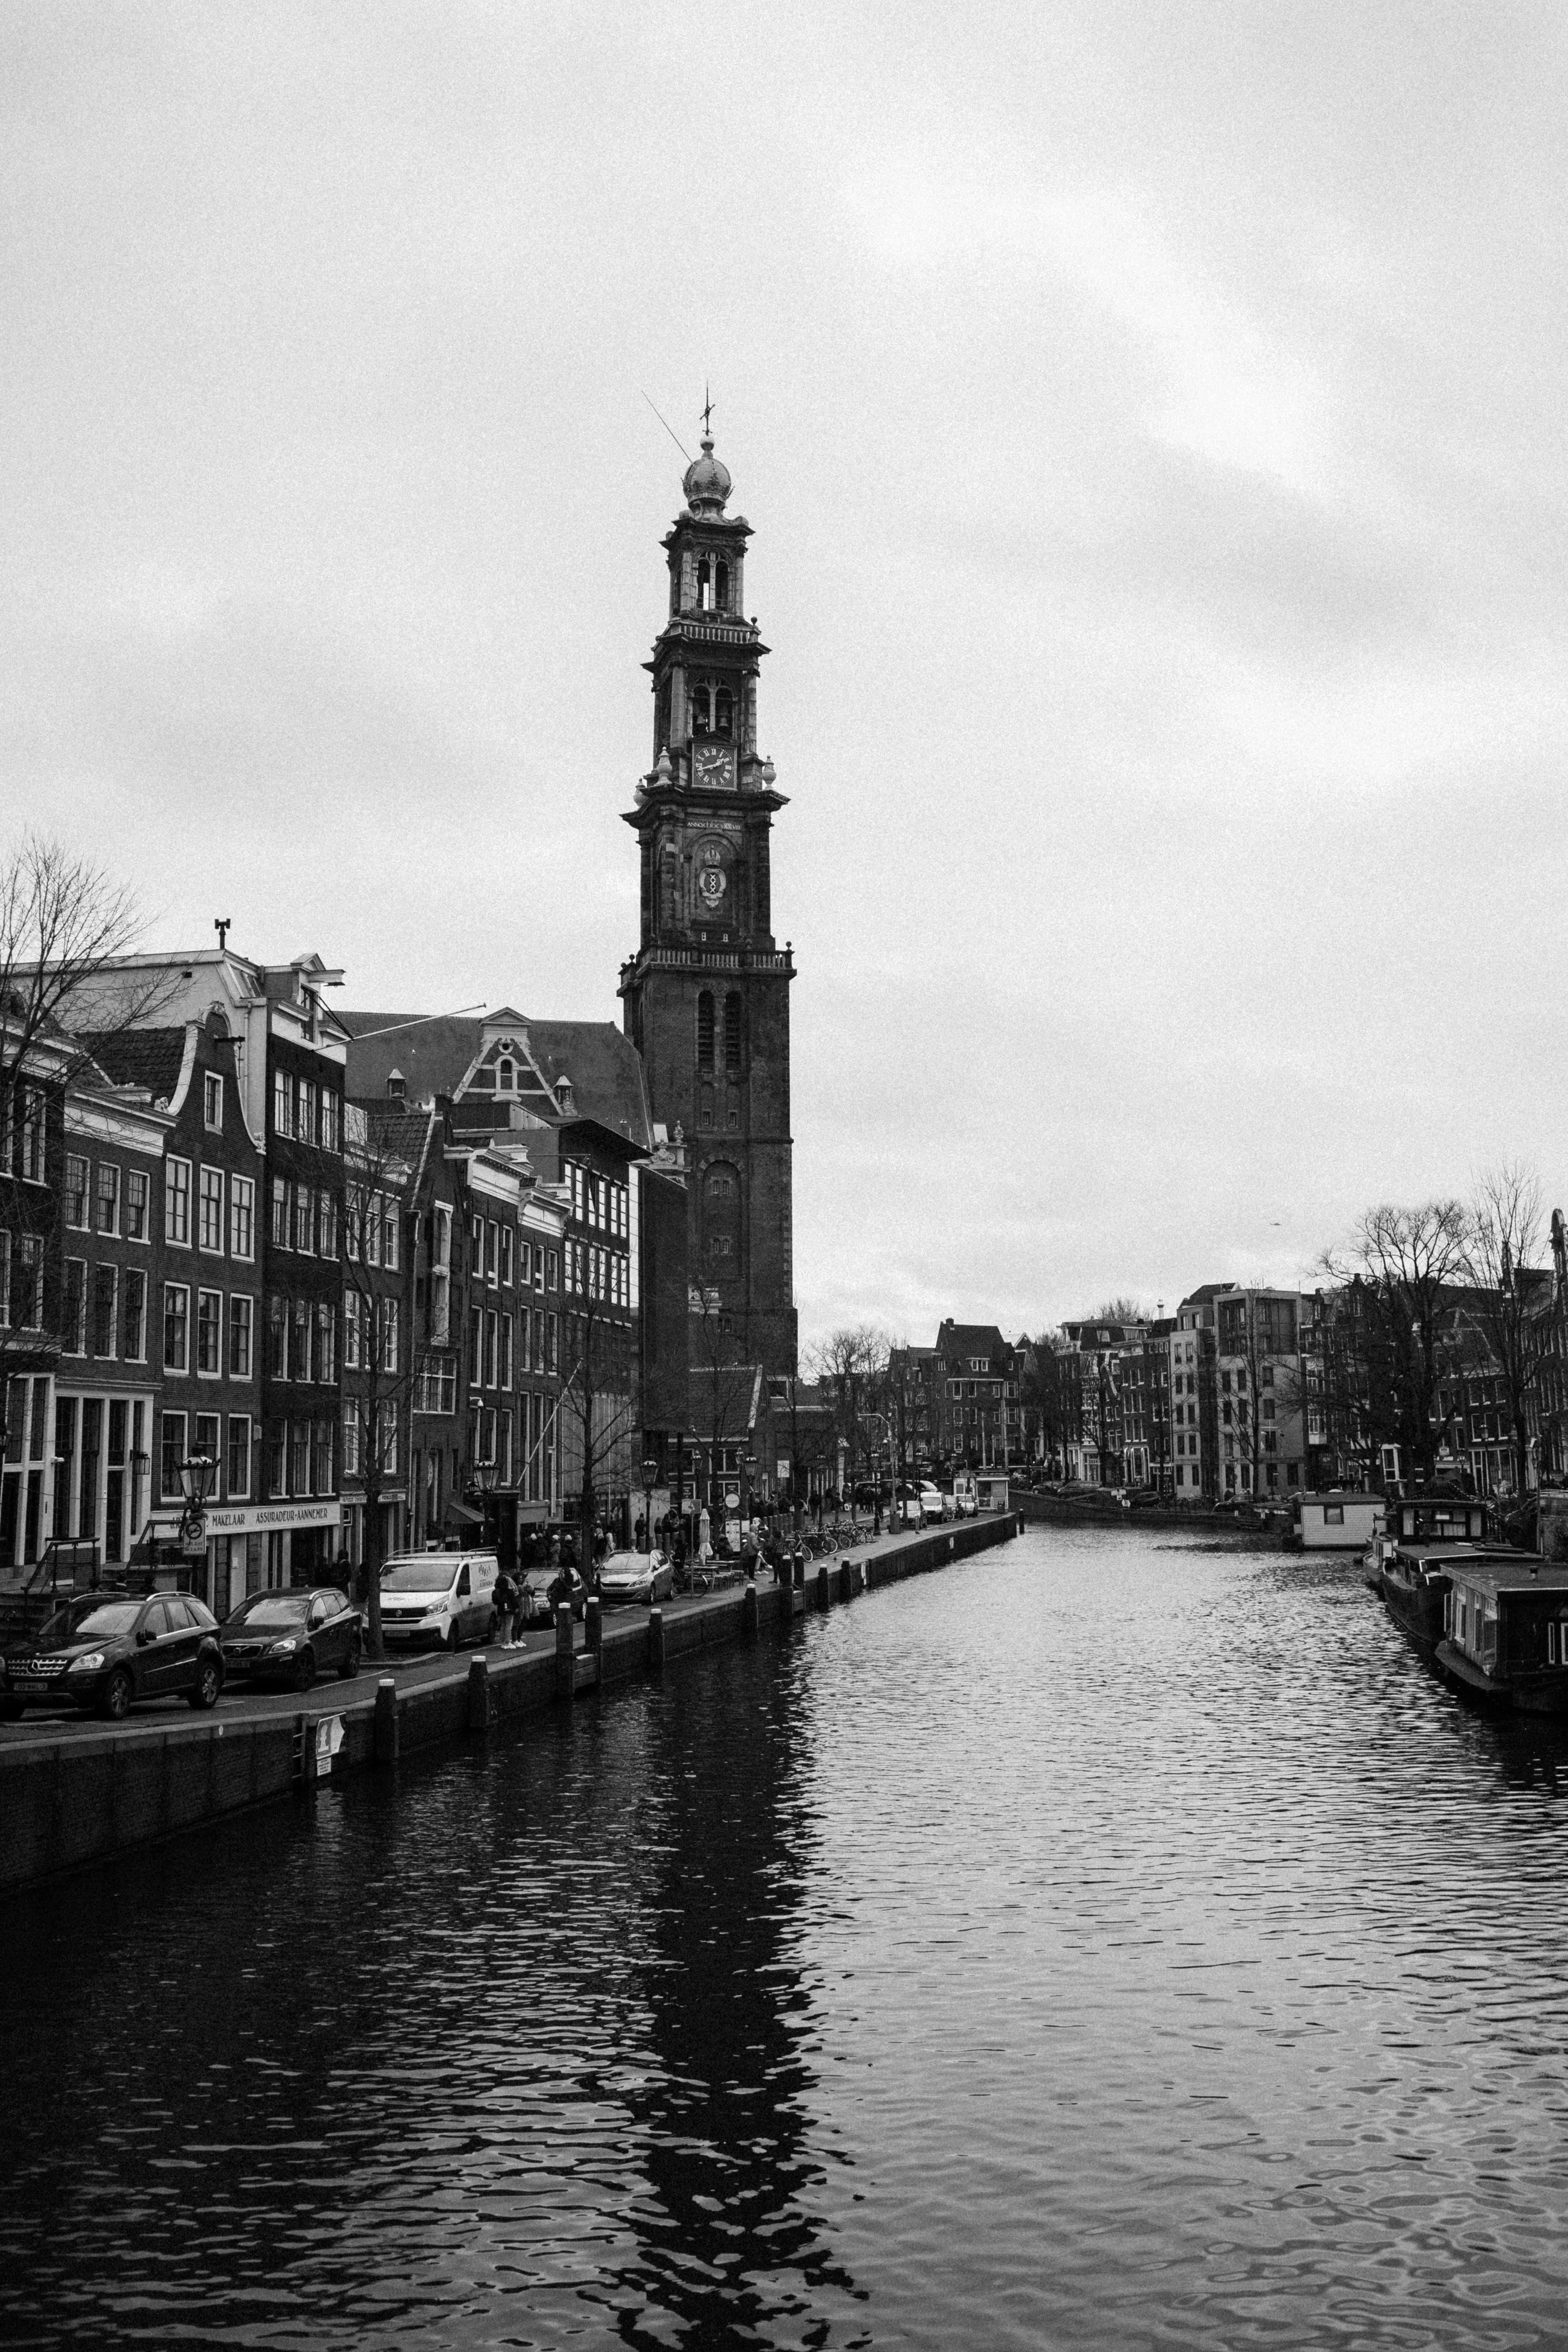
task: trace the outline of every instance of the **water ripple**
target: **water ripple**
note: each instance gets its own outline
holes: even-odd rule
[[[31,2346],[866,2346],[1514,2347],[1560,2343],[1568,2276],[1554,2195],[1568,2098],[1558,1980],[1565,1942],[1568,1751],[1550,1726],[1493,1727],[1436,1686],[1350,1567],[1089,1530],[1047,1533],[811,1622],[787,1649],[703,1656],[650,1688],[404,1771],[395,1790],[363,1780],[8,1904],[3,1910],[6,2343]]]

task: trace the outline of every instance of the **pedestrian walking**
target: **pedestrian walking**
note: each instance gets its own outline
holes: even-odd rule
[[[514,1647],[514,1627],[519,1598],[518,1587],[504,1567],[498,1574],[492,1596],[499,1645],[505,1650]]]

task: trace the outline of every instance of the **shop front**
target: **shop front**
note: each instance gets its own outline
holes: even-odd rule
[[[338,1497],[209,1507],[205,1515],[207,1601],[220,1620],[249,1592],[316,1583],[342,1583],[340,1563],[342,1508]]]

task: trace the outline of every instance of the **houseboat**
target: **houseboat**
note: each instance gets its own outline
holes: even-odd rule
[[[1455,1555],[1449,1567],[1443,1635],[1435,1651],[1436,1667],[1455,1687],[1481,1703],[1534,1713],[1568,1714],[1568,1565],[1545,1562],[1524,1553],[1488,1552],[1468,1557]]]
[[[1386,1535],[1401,1542],[1419,1541],[1458,1543],[1485,1546],[1488,1538],[1489,1507],[1485,1501],[1474,1497],[1448,1496],[1426,1494],[1390,1500],[1386,1507]]]
[[[1294,1526],[1283,1538],[1289,1548],[1309,1550],[1339,1550],[1365,1552],[1374,1535],[1383,1531],[1385,1505],[1383,1496],[1342,1489],[1320,1493],[1304,1493],[1299,1497]]]
[[[1382,1597],[1391,1615],[1427,1654],[1433,1652],[1446,1632],[1447,1601],[1455,1563],[1474,1563],[1489,1556],[1471,1544],[1447,1541],[1389,1541],[1378,1537],[1373,1543],[1374,1560],[1367,1580]],[[1524,1555],[1512,1554],[1502,1556],[1519,1561]]]

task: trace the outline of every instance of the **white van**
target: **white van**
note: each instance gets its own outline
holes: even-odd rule
[[[388,1648],[444,1648],[454,1652],[466,1642],[488,1643],[495,1630],[494,1589],[499,1565],[494,1552],[429,1551],[395,1556],[384,1563],[380,1582],[383,1638]]]

